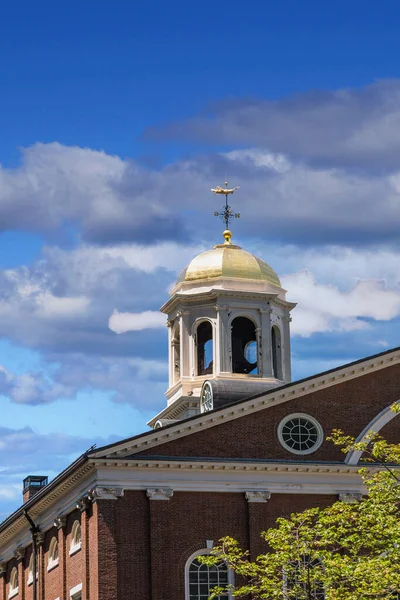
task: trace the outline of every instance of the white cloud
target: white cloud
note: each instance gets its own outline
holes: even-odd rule
[[[109,319],[108,325],[111,330],[118,334],[130,331],[141,331],[147,329],[161,328],[166,326],[166,317],[162,313],[154,311],[144,311],[140,313],[136,313],[120,312],[116,309],[115,309]]]
[[[293,335],[308,336],[318,332],[359,330],[368,327],[368,322],[362,319],[372,319],[378,321],[388,321],[400,315],[400,291],[392,289],[387,289],[382,281],[372,280],[357,281],[353,288],[345,292],[332,285],[323,285],[318,283],[308,271],[303,270],[295,274],[283,277],[282,282],[285,288],[289,290],[289,298],[299,304],[292,312],[293,319],[292,330]]]

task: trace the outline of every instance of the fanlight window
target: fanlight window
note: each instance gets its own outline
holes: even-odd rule
[[[243,317],[237,317],[232,322],[232,373],[251,374],[253,375],[258,374],[258,368],[256,328],[254,324],[250,319]]]
[[[323,566],[320,560],[316,559],[312,560],[307,556],[302,556],[298,562],[292,564],[285,577],[284,586],[285,595],[283,596],[289,600],[325,600],[325,593],[323,583],[319,580],[321,570]]]
[[[197,329],[197,367],[198,375],[205,375],[213,373],[213,336],[212,325],[209,321],[205,321],[200,323]]]
[[[56,537],[53,537],[50,543],[49,551],[48,566],[48,570],[49,570],[53,568],[59,564],[58,542]]]
[[[282,445],[291,452],[297,454],[309,454],[317,450],[320,446],[323,440],[323,431],[321,426],[317,420],[305,414],[296,413],[286,416],[280,423],[278,427],[278,436]]]
[[[82,538],[81,533],[81,526],[79,521],[75,520],[72,527],[71,535],[71,539],[70,554],[71,554],[79,550],[81,547]]]
[[[18,568],[14,567],[11,572],[10,576],[9,585],[9,592],[8,597],[10,598],[17,595],[19,590],[18,573],[17,569]]]
[[[230,582],[229,571],[225,562],[210,567],[199,562],[198,557],[195,557],[189,565],[187,574],[188,580],[188,589],[187,600],[208,600],[212,590],[217,586],[227,586]],[[231,597],[229,593],[217,597],[221,600],[227,600]]]

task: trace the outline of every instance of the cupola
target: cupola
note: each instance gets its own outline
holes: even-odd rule
[[[228,226],[233,213],[227,201],[228,195],[236,189],[216,188],[213,192],[225,194],[226,200],[222,214],[226,224],[223,243],[194,257],[180,274],[167,302],[160,309],[166,314],[169,333],[169,385],[166,392],[167,407],[149,422],[150,426],[157,427],[239,400],[289,382],[291,378],[290,349],[290,312],[296,305],[286,300],[286,294],[275,271],[264,261],[231,242],[231,233]]]

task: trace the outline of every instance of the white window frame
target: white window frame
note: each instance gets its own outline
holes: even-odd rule
[[[291,413],[283,418],[279,424],[277,433],[280,442],[283,447],[288,451],[294,454],[301,455],[307,455],[315,452],[320,447],[324,440],[324,433],[322,427],[318,421],[313,417],[307,414],[303,413]],[[288,421],[296,418],[302,418],[307,420],[311,422],[315,427],[317,431],[318,436],[315,445],[308,449],[304,450],[298,450],[294,449],[287,445],[282,433],[283,428]]]
[[[213,547],[210,548],[205,548],[198,550],[191,555],[186,562],[185,567],[185,600],[190,600],[189,577],[189,568],[191,564],[196,557],[212,553]],[[233,570],[228,568],[228,584],[233,586],[234,582],[234,574]],[[230,591],[225,600],[233,600],[233,597]]]
[[[49,547],[49,553],[47,570],[48,572],[55,568],[59,565],[59,555],[54,560],[53,556],[54,552],[54,548],[57,547],[57,555],[59,551],[58,542],[58,540],[56,536],[55,536],[51,539]]]
[[[73,524],[71,531],[71,542],[69,551],[69,555],[71,556],[80,550],[81,550],[82,544],[82,532],[80,520],[76,519]],[[81,535],[81,540],[77,543],[75,542],[76,532],[76,531],[78,527],[79,527]]]
[[[80,600],[82,596],[82,590],[83,586],[82,583],[79,584],[70,589],[69,596],[70,596],[70,600]]]
[[[18,595],[19,593],[18,568],[14,567],[13,568],[10,574],[9,585],[9,589],[8,598],[12,598]],[[12,582],[15,578],[16,575],[18,585],[16,587],[12,587]]]
[[[33,554],[32,554],[29,561],[28,572],[27,585],[29,586],[33,584]],[[36,581],[38,578],[38,564],[35,566],[37,567],[36,576]]]

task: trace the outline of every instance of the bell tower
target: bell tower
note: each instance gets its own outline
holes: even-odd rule
[[[160,309],[166,314],[169,334],[169,385],[166,392],[167,406],[149,422],[150,427],[158,427],[245,398],[291,381],[290,334],[290,312],[296,305],[286,300],[286,292],[281,286],[278,276],[268,264],[236,245],[232,244],[229,224],[231,219],[240,217],[239,213],[234,213],[228,203],[228,195],[233,194],[237,188],[229,189],[226,182],[226,188],[216,187],[212,192],[225,195],[225,205],[221,212],[215,212],[225,221],[224,242],[196,256],[182,272],[170,294],[170,298]]]

